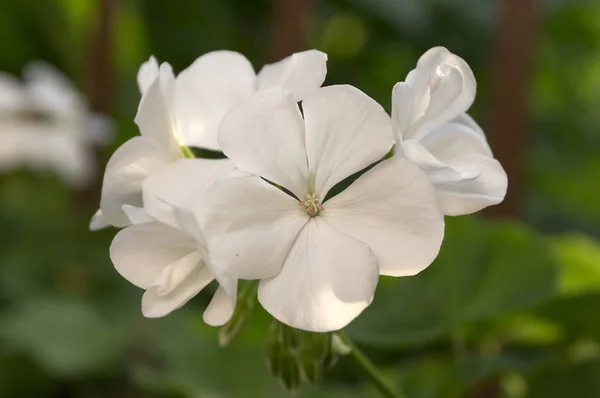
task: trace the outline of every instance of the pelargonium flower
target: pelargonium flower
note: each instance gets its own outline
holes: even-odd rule
[[[0,73],[0,157],[0,170],[9,170],[20,167],[26,167],[36,171],[42,169],[51,169],[68,185],[79,188],[91,182],[96,172],[94,164],[89,155],[90,147],[107,144],[112,138],[112,125],[107,117],[90,111],[84,97],[77,90],[70,81],[51,65],[41,62],[33,62],[25,68],[23,81],[18,80],[11,75]]]
[[[237,281],[226,273],[215,272],[206,253],[206,246],[204,238],[186,209],[192,211],[195,203],[185,203],[189,195],[199,194],[225,171],[231,163],[224,160],[184,159],[169,166],[144,181],[144,209],[127,205],[123,207],[132,224],[117,233],[110,247],[110,253],[114,266],[120,274],[133,284],[145,290],[142,300],[142,312],[147,317],[162,317],[185,304],[215,279],[219,282],[219,287],[204,313],[204,319],[209,325],[217,326],[225,324],[233,313],[236,303]]]
[[[415,69],[408,74],[405,81],[397,84],[393,89],[392,108],[392,115],[401,152],[425,171],[436,188],[445,215],[461,215],[473,213],[491,205],[500,203],[504,198],[507,188],[507,176],[501,165],[494,157],[483,132],[477,124],[466,112],[474,101],[476,90],[476,81],[470,68],[465,61],[441,46],[429,50],[420,58]]]
[[[382,159],[394,145],[393,130],[390,118],[378,104],[356,88],[349,86],[331,86],[314,91],[303,99],[301,112],[293,96],[278,89],[265,90],[229,112],[223,119],[219,132],[219,144],[225,154],[235,163],[241,173],[218,180],[208,189],[195,213],[206,240],[212,266],[241,279],[260,279],[258,297],[264,308],[280,321],[298,329],[322,332],[343,328],[366,308],[372,300],[379,275],[405,276],[415,274],[427,267],[437,255],[443,236],[444,222],[433,188],[426,175],[414,164],[400,156],[380,162],[362,175],[342,192],[330,198],[328,194],[336,184]]]
[[[122,227],[131,224],[121,207],[126,204],[137,206],[142,206],[141,185],[148,176],[161,170],[164,166],[185,156],[182,147],[194,146],[214,150],[220,150],[216,139],[218,126],[223,116],[230,108],[243,102],[258,90],[273,86],[284,87],[294,93],[295,98],[299,100],[307,93],[321,86],[326,74],[326,55],[315,50],[295,54],[275,64],[266,65],[257,76],[249,61],[240,54],[229,51],[216,51],[203,55],[175,78],[170,65],[164,63],[159,67],[154,57],[142,66],[138,74],[138,84],[143,94],[135,120],[142,136],[134,137],[125,143],[116,151],[108,162],[104,176],[100,210],[91,221],[90,228],[95,229],[108,225]]]

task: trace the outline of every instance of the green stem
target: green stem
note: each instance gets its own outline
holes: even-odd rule
[[[396,391],[392,385],[380,372],[365,354],[360,351],[345,332],[339,330],[338,335],[342,340],[350,349],[350,355],[369,378],[382,395],[388,398],[404,398],[403,395]]]
[[[185,146],[180,146],[180,148],[185,158],[195,158],[195,156],[191,149],[189,147]]]

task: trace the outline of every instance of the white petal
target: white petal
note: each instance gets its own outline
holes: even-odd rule
[[[132,224],[139,224],[148,222],[157,221],[153,218],[152,218],[144,208],[128,205],[122,205],[122,209]]]
[[[330,188],[347,177],[382,159],[389,151],[394,143],[392,124],[389,117],[378,103],[354,87],[345,85],[325,87],[314,92],[304,100],[302,104],[306,123],[306,145],[310,173],[315,179],[315,191],[321,198],[325,197]]]
[[[28,106],[28,99],[24,88],[18,79],[4,72],[0,72],[0,113],[7,112],[8,113],[20,111],[24,108]]]
[[[344,191],[326,202],[321,216],[333,227],[367,244],[379,262],[379,267],[381,275],[399,276],[414,275],[427,267],[438,254],[444,233],[444,219],[433,188],[427,177],[416,165],[400,156],[396,156],[374,167],[359,178]]]
[[[197,201],[215,181],[225,176],[235,168],[233,162],[228,159],[185,159],[181,158],[171,163],[158,172],[147,178],[143,184],[143,200],[145,209],[154,218],[170,225],[180,227],[173,213],[173,207],[182,208],[188,206],[188,201]]]
[[[474,213],[486,207],[497,204],[503,201],[507,191],[508,180],[506,173],[498,161],[493,158],[481,155],[471,155],[463,159],[464,163],[468,163],[468,167],[477,167],[480,171],[480,175],[476,178],[458,182],[439,183],[434,185],[437,190],[445,215],[462,215]]]
[[[281,87],[289,90],[297,101],[302,100],[307,94],[321,86],[324,82],[327,71],[327,55],[317,50],[309,50],[294,54],[276,63],[265,65],[258,74],[258,89],[263,89],[275,86]]]
[[[241,279],[259,279],[273,276],[279,271],[290,248],[298,233],[309,217],[297,204],[296,200],[258,177],[249,175],[226,178],[212,185],[202,199],[202,205],[195,212],[207,242],[211,266],[216,270],[221,270]]]
[[[317,332],[327,332],[342,329],[354,319],[371,303],[378,280],[378,272],[377,261],[367,246],[363,243],[333,228],[321,218],[315,217],[303,228],[291,249],[280,273],[274,277],[260,282],[258,296],[260,302],[267,311],[279,321],[298,329]]]
[[[138,87],[142,95],[146,93],[153,82],[155,81],[159,74],[159,66],[157,61],[155,57],[151,56],[148,61],[144,62],[140,67],[138,71],[137,78]]]
[[[122,210],[122,206],[126,204],[142,207],[142,182],[150,175],[158,171],[173,159],[171,155],[163,150],[156,147],[144,137],[134,137],[117,149],[108,162],[104,176],[100,207],[105,221],[111,225],[121,227],[131,224]]]
[[[97,231],[105,228],[109,226],[109,225],[104,219],[102,213],[100,209],[98,209],[91,219],[89,225],[90,232],[91,231]]]
[[[230,111],[223,120],[219,132],[219,142],[223,151],[236,165],[239,169],[265,178],[288,189],[299,198],[303,198],[307,192],[307,166],[304,129],[304,122],[296,102],[290,94],[277,89],[270,89],[255,94],[250,100]]]
[[[460,178],[450,178],[446,175],[441,175],[438,169],[426,167],[432,162],[423,162],[424,157],[415,157],[413,153],[406,152],[407,156],[418,164],[429,176],[439,194],[442,206],[446,215],[461,215],[473,213],[491,205],[499,204],[504,198],[507,190],[507,176],[499,162],[494,158],[481,129],[472,121],[463,116],[443,125],[426,136],[420,141],[423,153],[428,154],[429,159],[435,159],[443,168],[452,170]]]
[[[209,269],[203,265],[199,258],[198,253],[194,253],[169,266],[150,288],[144,294],[142,300],[142,312],[145,317],[152,318],[162,317],[183,306],[209,284],[213,279]]]
[[[413,109],[415,105],[414,102],[415,101],[412,89],[404,82],[399,82],[394,87],[392,91],[392,105],[393,103],[391,114],[396,136],[396,144],[401,143],[403,139],[403,132],[414,122]]]
[[[138,126],[141,134],[159,148],[162,148],[175,156],[183,156],[180,150],[176,135],[174,114],[172,109],[173,105],[171,97],[174,83],[174,77],[171,69],[168,64],[162,64],[159,73],[159,77],[151,84],[146,93],[142,96],[138,110],[135,118],[135,122]]]
[[[117,271],[127,280],[138,287],[146,289],[150,287],[159,276],[172,264],[196,252],[196,243],[188,238],[179,231],[175,229],[158,222],[149,222],[130,226],[120,231],[113,240],[110,247],[110,257]]]
[[[201,56],[189,67],[180,73],[176,80],[176,114],[181,136],[182,145],[196,146],[216,150],[220,149],[217,140],[217,131],[222,118],[230,109],[248,99],[256,91],[256,77],[253,67],[243,55],[230,51],[214,51]]]
[[[466,111],[471,105],[475,97],[476,89],[476,82],[471,69],[464,60],[442,47],[435,47],[426,52],[419,60],[416,68],[407,75],[406,83],[412,90],[414,97],[413,108],[410,115],[409,127],[402,133],[405,139],[418,139],[440,125],[453,119]],[[392,107],[402,107],[404,103],[393,103]],[[405,120],[400,125],[407,124]]]
[[[203,314],[203,320],[208,324],[212,326],[221,326],[227,323],[231,318],[234,312],[236,305],[236,295],[232,296],[228,295],[223,287],[219,287],[215,293],[211,301]]]

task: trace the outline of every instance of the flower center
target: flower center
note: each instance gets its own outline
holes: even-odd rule
[[[324,210],[323,206],[320,203],[320,199],[316,193],[311,194],[307,194],[304,201],[297,202],[299,206],[303,206],[308,215],[312,217],[318,216],[320,212]]]

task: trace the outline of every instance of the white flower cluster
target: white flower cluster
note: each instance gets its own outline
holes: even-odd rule
[[[84,98],[66,78],[50,65],[38,62],[30,65],[25,69],[23,83],[8,74],[0,73],[0,171],[8,171],[23,167],[35,170],[53,170],[67,184],[74,187],[80,187],[93,181],[95,165],[89,151],[93,146],[106,144],[112,139],[112,124],[106,117],[90,112]]]
[[[220,284],[203,317],[209,325],[222,325],[230,319],[236,306],[238,280],[259,280],[258,300],[273,317],[289,326],[309,331],[325,332],[344,328],[372,302],[379,275],[411,276],[425,269],[437,257],[444,235],[444,215],[464,215],[503,201],[507,186],[507,175],[492,154],[481,128],[466,114],[475,97],[476,82],[466,61],[438,46],[424,54],[413,71],[393,88],[393,106],[391,118],[375,100],[348,84],[320,88],[326,76],[326,54],[315,50],[297,53],[277,63],[264,66],[257,75],[244,56],[230,51],[208,52],[175,77],[169,64],[158,65],[153,57],[139,69],[138,81],[143,95],[135,120],[142,134],[121,146],[109,160],[104,178],[100,209],[91,226],[111,225],[121,227],[110,248],[110,256],[119,274],[144,290],[141,309],[146,317],[161,317],[182,306],[215,279]],[[190,146],[224,152],[225,159],[194,158]]]

